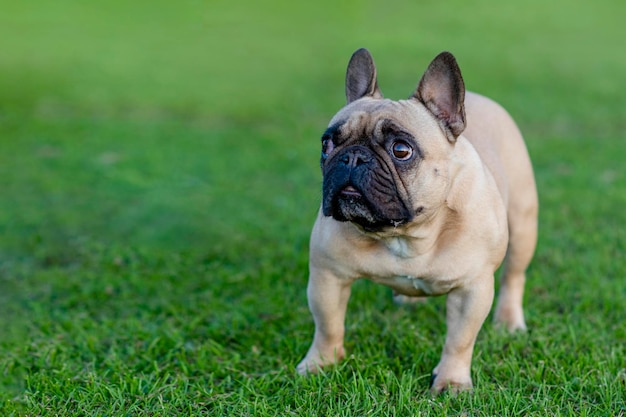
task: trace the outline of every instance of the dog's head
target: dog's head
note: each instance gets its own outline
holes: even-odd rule
[[[407,100],[395,101],[384,99],[378,87],[374,62],[368,50],[359,49],[353,55],[348,65],[346,80],[347,105],[334,116],[322,137],[323,200],[322,205],[323,214],[339,221],[349,221],[370,232],[379,232],[389,228],[395,228],[426,218],[444,202],[449,184],[452,151],[457,138],[465,128],[464,96],[465,92],[463,79],[453,54],[445,52],[437,56],[428,67],[412,96]]]

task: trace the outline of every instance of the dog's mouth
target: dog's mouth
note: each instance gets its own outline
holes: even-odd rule
[[[343,188],[340,192],[340,195],[346,197],[350,197],[354,198],[357,197],[362,197],[362,194],[356,188],[351,185],[347,185],[347,186]]]

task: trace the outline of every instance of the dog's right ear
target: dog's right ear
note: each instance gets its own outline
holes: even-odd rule
[[[348,104],[363,97],[381,98],[383,97],[377,83],[376,68],[372,57],[367,49],[362,48],[353,53],[349,62],[346,75],[346,98]]]
[[[463,79],[455,57],[450,52],[441,52],[430,64],[419,83],[418,87],[412,97],[423,103],[426,107],[438,120],[445,132],[450,142],[454,143],[466,126],[465,110],[464,106],[465,88]]]

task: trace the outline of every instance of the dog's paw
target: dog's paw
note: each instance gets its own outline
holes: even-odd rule
[[[430,391],[432,395],[439,395],[445,393],[456,395],[462,392],[471,392],[473,388],[471,378],[464,378],[459,380],[455,380],[442,377],[435,373],[433,373],[431,379],[431,384]]]
[[[322,365],[319,364],[315,362],[310,362],[306,360],[306,358],[305,357],[296,367],[296,371],[301,375],[315,374],[319,373],[320,370]]]
[[[431,379],[431,385],[430,390],[433,395],[438,395],[444,392],[455,395],[464,391],[471,391],[473,387],[470,371],[469,363],[462,363],[457,360],[448,358],[441,361],[433,371]]]
[[[301,375],[316,374],[323,368],[337,363],[344,358],[345,354],[344,348],[340,347],[332,350],[329,354],[325,355],[321,354],[319,350],[312,347],[311,348],[305,357],[296,367],[296,371]]]
[[[498,304],[494,314],[494,322],[496,326],[504,327],[511,333],[519,331],[523,332],[527,330],[527,329],[522,308],[515,308],[509,305],[503,304]]]

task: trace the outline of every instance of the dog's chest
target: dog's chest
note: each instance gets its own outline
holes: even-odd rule
[[[411,286],[415,289],[427,295],[434,295],[436,291],[432,284],[420,278],[412,276],[397,276],[392,279],[399,283],[403,286]]]
[[[426,272],[426,265],[419,261],[415,254],[415,250],[405,238],[401,237],[391,237],[383,240],[382,242],[387,250],[387,254],[390,258],[383,262],[379,259],[380,264],[386,266],[385,271],[380,271],[377,281],[395,288],[404,293],[411,293],[416,292],[425,295],[433,295],[441,292],[436,283],[418,276]]]
[[[393,256],[404,259],[408,259],[412,256],[406,239],[398,237],[393,237],[385,240],[384,244]]]

